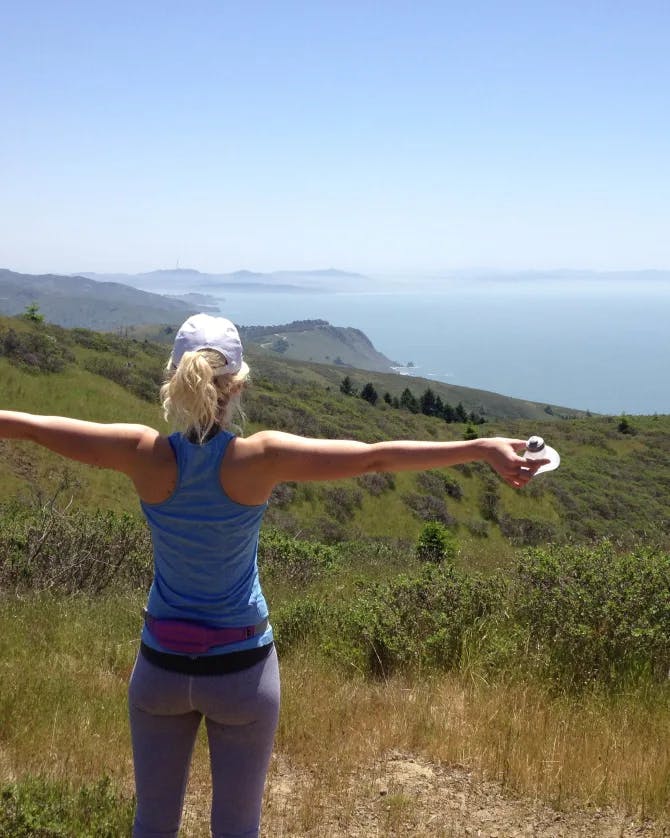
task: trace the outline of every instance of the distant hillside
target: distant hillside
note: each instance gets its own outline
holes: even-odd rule
[[[84,272],[79,275],[100,281],[111,281],[127,284],[139,289],[181,293],[194,291],[205,292],[233,290],[238,291],[328,292],[350,290],[359,290],[370,283],[369,278],[359,273],[348,272],[330,268],[317,270],[260,272],[242,270],[226,273],[206,273],[191,269],[164,269],[135,274],[107,274]]]
[[[550,418],[573,418],[584,415],[583,411],[564,406],[542,403],[506,396],[502,394],[411,376],[401,375],[394,371],[395,363],[376,350],[364,333],[352,328],[336,327],[321,319],[270,326],[239,326],[253,372],[288,381],[291,386],[298,382],[317,382],[328,388],[339,388],[342,378],[349,376],[354,387],[361,390],[367,382],[373,383],[381,398],[387,392],[398,399],[408,387],[418,398],[428,387],[445,402],[455,405],[461,402],[468,413],[475,413],[483,418],[546,420]],[[135,337],[169,345],[175,336],[173,327],[141,327],[132,331]]]
[[[136,289],[117,282],[96,281],[83,276],[39,275],[20,274],[6,269],[0,269],[0,313],[10,315],[22,313],[28,305],[35,302],[47,320],[65,327],[83,327],[102,330],[112,330],[140,323],[172,323],[181,322],[192,313],[202,310],[207,304],[201,299],[194,303]]]
[[[377,351],[367,336],[358,329],[333,326],[324,320],[311,320],[309,321],[296,321],[286,325],[241,327],[241,333],[244,343],[254,343],[267,352],[296,360],[328,364],[380,372],[392,372],[393,362],[381,353]]]
[[[638,537],[667,542],[670,536],[670,417],[578,417],[561,420],[537,404],[464,388],[440,391],[454,404],[461,400],[466,410],[486,409],[487,424],[476,426],[476,434],[525,437],[538,432],[563,455],[559,471],[538,478],[523,492],[513,491],[482,464],[416,474],[376,475],[329,484],[283,485],[272,500],[267,520],[288,533],[323,541],[376,538],[414,542],[425,520],[439,520],[458,530],[459,540],[475,545],[471,551],[484,565],[505,562],[511,546],[607,537],[623,540]],[[0,318],[0,403],[4,408],[75,416],[104,422],[131,421],[163,428],[156,398],[169,347],[149,341],[29,322],[23,318]],[[249,344],[252,383],[244,399],[248,433],[270,427],[308,436],[365,440],[404,439],[458,440],[472,431],[465,422],[448,422],[379,400],[374,406],[359,396],[363,385],[371,380],[378,391],[399,395],[406,386],[418,397],[435,382],[383,373],[351,372],[352,392],[342,393],[343,368],[285,359]],[[15,498],[42,506],[62,488],[64,503],[73,498],[75,507],[101,507],[138,513],[138,505],[126,479],[114,472],[86,468],[31,445],[0,441],[0,501]]]

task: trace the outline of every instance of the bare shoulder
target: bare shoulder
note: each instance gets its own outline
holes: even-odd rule
[[[255,433],[249,437],[234,437],[229,444],[221,464],[220,477],[222,488],[231,499],[243,505],[257,505],[265,503],[268,499],[276,482],[270,474],[266,464],[267,449],[265,443],[267,432]]]
[[[270,451],[274,445],[275,447],[279,442],[280,432],[264,430],[247,437],[234,437],[229,444],[226,457],[229,463],[241,461],[248,462],[262,457]]]
[[[175,456],[168,438],[157,431],[148,427],[143,429],[137,444],[137,450],[130,476],[141,499],[149,503],[159,503],[167,499],[174,492],[177,481],[177,466]]]

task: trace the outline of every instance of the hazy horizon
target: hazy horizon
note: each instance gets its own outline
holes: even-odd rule
[[[331,265],[367,274],[426,274],[495,265],[500,270],[524,271],[542,265],[598,270],[670,267],[668,224],[670,110],[668,106],[670,4],[656,0],[627,4],[445,4],[435,0],[416,5],[358,2],[283,3],[254,6],[206,0],[192,7],[120,0],[111,7],[77,0],[64,4],[27,0],[3,8],[0,105],[8,129],[1,134],[2,184],[0,263],[26,273],[146,272],[160,265],[196,265],[204,272],[299,270]]]

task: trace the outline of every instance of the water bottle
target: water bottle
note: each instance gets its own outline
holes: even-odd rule
[[[560,456],[556,450],[545,444],[544,439],[538,435],[533,435],[526,441],[526,450],[524,456],[525,460],[549,460],[549,462],[544,464],[537,469],[535,475],[550,471],[557,469],[560,464]]]

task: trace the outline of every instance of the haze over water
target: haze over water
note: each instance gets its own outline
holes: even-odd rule
[[[616,415],[623,412],[641,414],[670,413],[670,393],[668,367],[670,360],[670,283],[655,278],[619,281],[521,278],[449,280],[422,284],[387,286],[364,292],[316,293],[226,293],[220,304],[222,313],[242,325],[282,324],[295,320],[322,318],[335,325],[360,328],[380,351],[399,364],[415,363],[414,375],[551,404]]]

